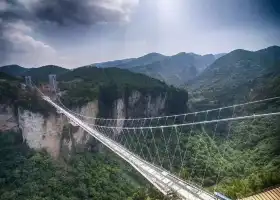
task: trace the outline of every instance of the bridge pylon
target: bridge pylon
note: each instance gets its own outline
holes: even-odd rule
[[[54,74],[50,74],[49,77],[49,83],[50,91],[52,92],[56,92],[57,90],[57,86],[56,75]]]
[[[25,76],[25,82],[26,86],[32,88],[32,81],[31,76]]]

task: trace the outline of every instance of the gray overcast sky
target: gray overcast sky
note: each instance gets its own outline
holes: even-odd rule
[[[103,61],[134,57],[138,57],[151,52],[157,52],[167,55],[172,55],[182,51],[203,54],[229,52],[235,49],[257,50],[273,45],[280,45],[280,13],[279,8],[280,1],[276,0],[78,0],[0,0],[0,64],[17,64],[27,67],[36,67],[48,64],[55,64],[65,67],[71,68]]]

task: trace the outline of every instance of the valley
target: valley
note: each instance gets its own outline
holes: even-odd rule
[[[32,76],[34,83],[43,85],[48,82],[47,74],[57,74],[59,91],[54,95],[67,107],[82,115],[101,118],[134,118],[162,116],[193,112],[273,97],[280,96],[280,47],[274,46],[257,51],[236,50],[221,56],[209,55],[202,56],[190,53],[182,53],[169,57],[154,53],[139,58],[122,60],[90,66],[81,67],[71,70],[52,65],[29,69],[18,66],[5,66],[0,68],[1,115],[13,120],[13,127],[3,129],[1,135],[1,161],[0,187],[1,199],[63,199],[163,199],[140,175],[79,128],[71,126],[63,116],[58,114],[32,91],[20,89],[20,84],[23,80],[23,76]],[[280,173],[279,147],[280,137],[279,117],[231,123],[231,138],[227,143],[223,143],[228,127],[221,124],[216,131],[214,126],[196,126],[191,130],[187,128],[179,130],[187,134],[182,136],[180,145],[183,150],[190,152],[187,156],[188,163],[184,169],[181,178],[186,180],[190,178],[195,182],[203,182],[203,187],[210,191],[215,187],[224,194],[232,198],[242,198],[280,184]],[[277,100],[235,111],[244,114],[279,111],[280,101]],[[160,151],[165,152],[164,146],[159,137],[155,139]],[[174,174],[179,167],[179,159],[175,157],[174,164]],[[171,146],[175,148],[177,140],[175,136],[171,138]],[[131,144],[136,146],[137,138],[132,138]],[[222,157],[219,149],[228,149]],[[167,157],[162,156],[163,163],[168,163]],[[200,155],[195,161],[191,155]],[[94,120],[88,120],[89,123],[99,123]],[[210,136],[214,134],[218,135],[214,140]],[[217,173],[221,176],[216,184]],[[201,170],[208,167],[204,175]],[[250,141],[244,142],[250,135]],[[125,126],[120,123],[114,126]],[[145,141],[139,142],[145,146]]]

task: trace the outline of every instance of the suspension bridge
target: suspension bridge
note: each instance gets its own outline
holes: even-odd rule
[[[128,119],[107,119],[88,116],[71,110],[64,105],[56,93],[56,100],[52,99],[44,94],[34,85],[32,85],[37,91],[43,99],[55,108],[57,112],[66,116],[72,125],[78,126],[91,135],[97,140],[128,163],[161,192],[165,195],[175,193],[180,199],[193,200],[200,200],[227,199],[223,195],[219,195],[216,185],[224,175],[221,171],[223,167],[221,160],[225,159],[229,147],[231,135],[231,129],[235,122],[244,121],[248,121],[253,122],[258,119],[280,116],[280,111],[273,111],[266,113],[250,113],[244,111],[246,106],[250,106],[261,105],[271,101],[275,101],[279,102],[280,97],[276,97],[253,101],[240,104],[196,112],[165,116],[151,117]],[[208,176],[214,176],[215,180],[214,187],[205,189]],[[208,145],[218,139],[221,148],[213,148]],[[199,152],[203,144],[209,152]],[[209,157],[218,157],[217,162],[213,163]],[[219,169],[217,173],[211,174],[214,167]],[[190,141],[194,141],[195,146],[189,145]],[[203,159],[204,165],[200,167]]]

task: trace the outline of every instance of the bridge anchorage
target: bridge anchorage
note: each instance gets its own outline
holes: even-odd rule
[[[258,113],[250,113],[250,108],[270,102],[276,103],[280,105],[280,97],[276,97],[253,101],[214,109],[176,115],[154,117],[146,118],[124,119],[111,119],[95,118],[77,113],[71,110],[64,105],[57,96],[55,101],[45,95],[37,88],[36,89],[43,99],[51,105],[56,108],[57,112],[66,116],[72,125],[78,126],[87,132],[113,152],[128,163],[161,192],[166,195],[171,192],[176,194],[180,199],[195,200],[200,200],[229,199],[223,194],[221,185],[229,173],[234,174],[238,174],[243,169],[237,168],[231,163],[243,162],[242,166],[244,169],[248,166],[246,154],[239,150],[237,146],[244,145],[250,145],[251,142],[257,139],[255,134],[250,134],[250,131],[245,133],[249,135],[242,135],[246,127],[249,129],[258,122],[265,122],[269,124],[280,118],[280,111],[276,109],[268,113],[264,113],[261,109]],[[233,152],[239,156],[233,160]],[[237,133],[236,129],[241,129],[241,133]],[[88,123],[92,121],[95,123]]]

